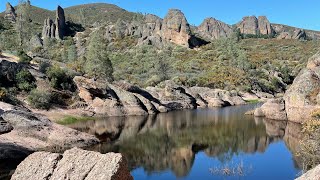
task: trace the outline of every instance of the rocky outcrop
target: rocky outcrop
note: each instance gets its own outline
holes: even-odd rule
[[[48,38],[63,39],[64,35],[65,37],[66,29],[65,16],[63,8],[62,9],[59,5],[56,11],[56,18],[54,21],[49,18],[44,21],[44,24],[42,32],[42,37],[44,38]]]
[[[295,79],[293,83],[290,87],[286,92],[284,98],[286,106],[285,106],[289,122],[290,121],[301,123],[307,120],[311,119],[312,113],[314,111],[320,109],[320,62],[320,54],[318,53],[310,58],[308,63],[307,68],[303,69],[300,73]]]
[[[281,98],[279,99],[272,99],[268,100],[265,104],[255,110],[254,115],[257,117],[266,117],[267,119],[278,120],[287,120],[287,117],[285,109],[285,103],[283,99]]]
[[[1,115],[2,121],[4,121],[13,128],[10,132],[0,135],[0,142],[14,147],[20,147],[27,150],[31,152],[34,151],[44,150],[53,151],[59,151],[70,148],[75,147],[85,147],[93,145],[100,141],[93,136],[83,133],[77,131],[54,123],[45,117],[40,115],[25,111],[21,110],[10,110],[6,111]]]
[[[277,39],[291,39],[302,40],[306,40],[307,38],[307,36],[305,30],[299,29],[297,29],[292,32],[281,32],[277,37]]]
[[[17,22],[16,21],[17,15],[13,6],[8,2],[6,5],[6,8],[4,18],[9,21],[13,23]]]
[[[175,110],[186,109],[194,109],[198,107],[221,107],[245,104],[245,101],[236,93],[222,90],[198,87],[189,88],[177,85],[171,81],[165,81],[158,87],[147,87],[145,90],[125,82],[115,82],[112,84],[104,81],[89,79],[83,77],[77,76],[74,81],[78,88],[79,96],[86,105],[84,110],[93,112],[97,115],[112,116],[142,115],[153,114]]]
[[[11,179],[14,180],[18,180],[22,179],[26,180],[41,179],[52,180],[64,178],[64,179],[91,180],[131,180],[133,179],[129,172],[125,158],[121,154],[109,153],[105,154],[101,154],[97,152],[92,152],[83,150],[76,148],[67,151],[62,155],[54,153],[42,152],[37,152],[31,155],[24,160],[17,168]]]
[[[231,26],[213,18],[208,18],[204,20],[201,25],[197,27],[197,34],[198,32],[200,36],[204,38],[212,41],[213,40],[221,38],[226,38],[231,36],[233,32],[232,28]]]
[[[262,35],[273,35],[274,31],[267,17],[263,16],[259,16],[258,18],[254,16],[247,16],[243,18],[241,22],[239,22],[236,26],[241,30],[239,31],[243,34]]]
[[[319,165],[313,169],[308,171],[304,174],[295,180],[313,180],[320,179],[320,165]]]
[[[165,17],[163,21],[162,30],[162,37],[166,40],[175,44],[182,45],[182,46],[189,47],[189,41],[191,37],[191,30],[188,22],[186,18],[183,13],[179,10],[175,9],[170,9],[168,13]]]
[[[151,45],[156,47],[161,48],[165,46],[169,43],[175,44],[190,48],[196,47],[208,43],[203,40],[192,35],[190,27],[183,13],[179,10],[171,9],[168,13],[164,19],[162,19],[154,15],[150,14],[144,16],[143,20],[134,20],[130,22],[125,22],[120,20],[116,23],[111,25],[106,26],[106,32],[105,36],[108,41],[111,42],[128,37],[128,36],[137,39],[137,45]]]

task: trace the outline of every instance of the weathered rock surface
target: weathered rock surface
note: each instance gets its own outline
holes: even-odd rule
[[[231,26],[213,18],[208,18],[204,20],[200,26],[198,26],[197,31],[201,37],[202,37],[209,40],[213,40],[221,38],[226,38],[231,36],[233,32],[232,28]]]
[[[186,18],[183,13],[179,10],[175,9],[170,9],[168,13],[165,17],[163,21],[162,30],[162,35],[164,39],[175,44],[178,44],[184,46],[189,47],[189,43],[188,42],[191,37],[191,32],[189,24]]]
[[[187,109],[194,109],[198,107],[220,107],[247,104],[237,93],[216,89],[197,87],[189,88],[177,85],[171,81],[166,81],[161,84],[160,87],[147,87],[145,90],[125,82],[116,82],[112,84],[104,81],[97,81],[79,76],[76,76],[74,81],[78,88],[80,97],[86,104],[86,108],[83,110],[95,112],[98,115],[115,116],[140,115],[155,114],[161,112],[166,112],[174,110]]]
[[[278,120],[287,120],[287,117],[285,109],[285,104],[283,99],[281,98],[279,99],[272,99],[268,100],[265,104],[255,110],[254,115],[257,117],[266,117],[267,119]]]
[[[242,21],[237,24],[237,28],[239,28],[241,33],[243,34],[247,34],[260,35],[258,34],[265,35],[273,35],[274,31],[267,17],[263,16],[259,16],[258,18],[254,16],[247,16],[243,18]]]
[[[308,64],[307,68],[303,69],[300,73],[295,79],[293,83],[287,91],[284,97],[288,119],[290,121],[301,123],[307,120],[311,119],[312,113],[315,110],[320,109],[320,103],[318,98],[320,93],[320,68],[319,64],[320,54],[318,53],[310,58]]]
[[[13,23],[17,22],[16,21],[17,15],[13,6],[8,2],[6,5],[6,8],[4,18],[9,21]]]
[[[87,180],[129,180],[133,179],[129,172],[125,158],[120,154],[111,153],[105,154],[101,154],[97,152],[92,152],[83,150],[76,148],[67,151],[62,155],[53,153],[43,152],[37,152],[31,155],[24,160],[17,168],[14,174],[11,179],[14,180],[18,180],[22,179],[27,180],[39,179],[52,180],[64,179]]]
[[[143,19],[138,21],[134,20],[130,22],[126,22],[119,20],[117,23],[109,25],[105,27],[106,31],[105,38],[110,42],[125,38],[126,37],[132,37],[137,39],[137,45],[152,45],[158,48],[162,48],[169,43],[173,43],[179,45],[187,47],[194,47],[202,45],[205,41],[192,35],[190,27],[183,13],[179,10],[171,9],[165,17],[166,18],[162,19],[156,16],[151,14],[145,15]]]
[[[307,36],[305,30],[300,29],[296,29],[292,32],[281,32],[277,37],[277,39],[295,39],[306,40],[307,38]]]
[[[63,8],[62,9],[59,5],[56,11],[56,18],[54,21],[49,18],[44,21],[44,24],[42,32],[42,37],[44,38],[48,38],[63,39],[66,29],[65,16]]]
[[[0,78],[4,80],[5,81],[0,82],[1,85],[2,83],[2,86],[7,85],[11,84],[9,83],[14,83],[16,74],[23,68],[23,65],[13,62],[12,62],[5,60],[0,60]]]
[[[30,151],[48,150],[49,151],[58,151],[75,147],[84,147],[96,144],[100,141],[93,136],[88,134],[82,133],[78,131],[56,124],[52,122],[48,119],[40,115],[25,111],[19,110],[10,110],[4,112],[1,116],[4,121],[12,126],[13,130],[7,133],[0,135],[0,142],[5,144],[9,144],[15,147],[21,147]]]
[[[320,165],[319,165],[313,169],[308,171],[300,177],[295,180],[319,180],[320,178]]]

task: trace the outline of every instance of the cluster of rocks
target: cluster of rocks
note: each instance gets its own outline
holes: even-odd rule
[[[261,107],[256,110],[255,115],[258,116],[264,116],[270,119],[281,120],[287,120],[298,123],[302,123],[308,120],[312,119],[313,113],[320,110],[320,54],[318,53],[310,58],[306,68],[301,71],[285,94],[283,98],[270,100]]]
[[[120,154],[110,153],[105,154],[101,154],[97,152],[93,152],[82,150],[77,148],[73,148],[73,149],[65,151],[63,155],[55,153],[43,152],[37,152],[31,155],[24,160],[17,168],[11,179],[16,180],[25,179],[23,180],[43,179],[47,180],[62,179],[93,180],[132,180],[133,178],[128,170],[126,161],[124,157]]]
[[[76,76],[74,81],[78,88],[79,92],[79,97],[86,103],[85,110],[93,112],[98,115],[115,116],[138,115],[142,115],[155,114],[161,112],[166,112],[174,110],[187,109],[194,109],[198,107],[222,107],[236,105],[241,105],[247,103],[235,92],[231,92],[223,90],[200,87],[195,87],[189,88],[177,85],[171,81],[165,81],[161,87],[147,87],[145,90],[122,81],[111,84],[105,81],[97,81],[79,76]]]
[[[63,39],[63,38],[65,35],[66,31],[66,27],[65,14],[63,8],[62,9],[59,5],[56,11],[56,17],[54,21],[51,19],[50,18],[46,19],[45,19],[43,28],[42,33],[42,37],[44,38],[48,38]]]
[[[167,43],[172,43],[186,47],[195,47],[201,45],[202,41],[194,36],[192,35],[190,26],[186,18],[183,13],[179,10],[175,9],[170,9],[168,13],[164,19],[150,14],[146,15],[142,21],[133,20],[132,22],[128,22],[120,21],[113,25],[108,25],[106,28],[106,35],[105,35],[110,42],[117,39],[121,39],[127,36],[133,36],[138,38],[138,45],[153,45],[157,47],[161,47]]]
[[[241,22],[240,22],[236,25],[239,29],[242,34],[263,35],[267,35],[272,36],[274,33],[274,31],[268,19],[264,16],[259,16],[258,18],[254,16],[247,16],[243,18]]]
[[[221,38],[226,38],[231,36],[233,32],[233,30],[231,26],[227,24],[215,19],[216,18],[206,18],[197,28],[197,33],[203,38],[210,40],[210,41]]]

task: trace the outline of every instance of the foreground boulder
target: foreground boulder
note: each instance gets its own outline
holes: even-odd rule
[[[310,119],[311,119],[313,112],[320,109],[320,54],[318,53],[310,58],[308,63],[307,68],[303,69],[300,73],[295,79],[293,83],[290,87],[286,92],[284,97],[286,109],[288,120],[294,122],[298,123],[302,123]]]
[[[287,117],[285,109],[285,104],[283,99],[281,98],[277,99],[272,99],[268,100],[265,104],[255,110],[254,115],[257,117],[266,117],[267,119],[278,120],[287,120]]]
[[[83,180],[131,180],[133,179],[127,167],[126,159],[120,154],[111,153],[105,154],[101,154],[97,152],[92,152],[83,150],[76,148],[67,151],[62,155],[54,153],[44,152],[37,152],[31,155],[24,160],[17,168],[11,179],[14,180],[18,180],[22,179],[27,180],[41,179],[50,180],[66,179]]]
[[[313,169],[308,171],[300,177],[295,180],[319,180],[320,178],[320,165],[319,165]]]
[[[1,115],[2,121],[6,122],[9,127],[10,132],[0,135],[0,140],[1,144],[7,145],[13,148],[15,152],[18,151],[20,146],[21,151],[25,152],[26,150],[31,152],[34,151],[46,150],[49,151],[61,151],[75,147],[85,147],[93,145],[99,143],[98,139],[91,135],[77,131],[67,127],[56,124],[52,122],[44,116],[21,110],[9,110],[11,111],[6,111]],[[1,153],[0,158],[7,158],[3,157]],[[7,154],[11,154],[8,151]]]

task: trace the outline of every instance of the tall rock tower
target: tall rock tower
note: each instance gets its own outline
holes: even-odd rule
[[[44,24],[42,32],[42,37],[44,38],[48,38],[63,39],[66,33],[66,28],[65,15],[64,11],[62,7],[58,6],[56,13],[56,17],[55,21],[54,21],[49,18],[44,21]]]

